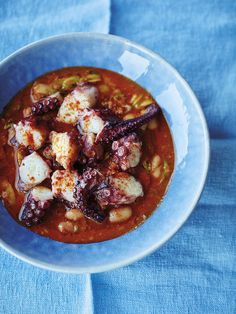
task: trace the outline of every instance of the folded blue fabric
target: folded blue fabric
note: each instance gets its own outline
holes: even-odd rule
[[[7,56],[11,53],[25,45],[39,39],[58,34],[76,31],[84,32],[84,31],[108,33],[109,29],[110,13],[110,0],[69,0],[65,1],[27,0],[20,0],[18,1],[0,1],[0,36],[1,40],[0,51],[0,60]],[[93,299],[91,287],[90,276],[77,276],[54,273],[35,268],[20,261],[1,250],[0,253],[0,313],[13,314],[31,314],[35,312],[36,314],[48,313],[52,314],[57,313],[93,313]]]
[[[218,0],[206,1],[202,0],[160,1],[148,0],[144,2],[137,0],[120,0],[118,1],[113,1],[111,19],[111,25],[110,32],[116,34],[126,37],[150,48],[159,53],[178,69],[183,76],[189,83],[195,92],[205,112],[212,137],[216,138],[221,137],[236,136],[236,116],[235,112],[236,96],[234,85],[236,85],[236,64],[235,60],[236,52],[236,2],[229,0],[222,1]]]
[[[111,2],[111,12],[109,0],[59,1],[39,1],[21,0],[16,2],[7,1],[1,3],[0,12],[1,58],[27,43],[40,38],[69,31],[91,31],[108,32],[111,14],[110,32],[134,40],[158,52],[177,68],[195,90],[206,114],[212,138],[211,164],[206,186],[198,206],[188,221],[170,241],[152,255],[132,265],[111,272],[84,276],[53,273],[35,268],[20,261],[1,250],[0,255],[0,313],[8,313],[89,313],[122,313],[195,314],[236,313],[236,186],[235,182],[236,172],[236,62],[236,2],[228,0],[205,1],[201,0],[161,1],[120,0]]]
[[[109,33],[110,12],[110,0],[67,0],[62,1],[34,0],[20,0],[18,1],[0,1],[0,28],[1,40],[0,59],[1,59],[23,46],[34,41],[50,36],[70,32],[94,32]]]
[[[95,313],[110,313],[108,309],[112,309],[113,314],[124,313],[193,314],[210,314],[221,313],[234,314],[236,307],[235,299],[236,287],[236,211],[235,200],[236,190],[235,186],[236,164],[236,140],[213,140],[211,144],[212,148],[212,160],[206,187],[199,204],[187,222],[173,238],[160,249],[148,257],[127,267],[107,273],[91,275],[94,289],[94,301]]]

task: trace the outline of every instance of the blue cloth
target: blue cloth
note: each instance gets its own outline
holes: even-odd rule
[[[109,31],[110,12],[109,8],[110,4],[109,0],[66,0],[62,1],[34,0],[21,0],[17,1],[11,0],[0,0],[0,31],[1,37],[0,60],[25,45],[42,38],[59,34],[70,32],[84,32],[82,31],[108,33]]]
[[[142,44],[159,53],[175,66],[191,85],[196,93],[206,114],[211,136],[211,165],[205,189],[198,205],[188,221],[176,235],[158,251],[144,259],[127,267],[105,273],[83,276],[52,273],[25,264],[1,250],[0,255],[0,313],[8,313],[97,313],[134,313],[183,314],[187,313],[204,314],[213,314],[217,313],[232,314],[236,313],[236,188],[235,180],[236,174],[236,61],[236,1],[211,0],[151,1],[127,0],[111,1],[111,7],[108,1],[25,1],[21,0],[17,2],[1,2],[0,11],[1,58],[23,45],[33,40],[50,35],[70,31],[92,31],[109,32],[126,37]]]

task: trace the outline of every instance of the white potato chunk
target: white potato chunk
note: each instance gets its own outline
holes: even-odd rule
[[[56,170],[53,174],[51,178],[52,180],[52,190],[54,197],[59,198],[61,198],[69,202],[74,202],[75,200],[73,194],[74,188],[78,180],[78,175],[76,171],[60,170]]]
[[[128,220],[132,215],[132,211],[131,207],[125,206],[127,207],[121,207],[110,210],[109,215],[109,221],[112,223],[119,223]]]
[[[27,190],[44,181],[45,179],[50,177],[51,170],[47,163],[46,163],[38,153],[34,152],[33,153],[27,156],[23,159],[19,168],[19,175],[21,180],[24,184],[24,189]]]
[[[92,110],[84,110],[79,112],[79,116],[78,118],[79,124],[80,130],[81,128],[82,133],[92,133],[97,134],[101,132],[104,127],[105,123],[103,120],[96,111]]]
[[[70,94],[69,94],[65,97],[63,102],[59,110],[57,117],[58,120],[65,123],[70,124],[76,124],[78,120],[78,114],[79,110],[84,110],[82,109],[90,108],[94,106],[97,100],[98,96],[98,91],[96,87],[89,84],[85,84],[77,86]]]
[[[76,160],[78,156],[78,146],[76,143],[67,132],[62,133],[58,133],[54,131],[53,130],[50,134],[50,138],[52,145],[52,155],[55,156],[57,162],[61,164],[65,169],[71,169],[71,168],[73,164]]]
[[[43,186],[35,186],[30,192],[32,196],[35,201],[39,201],[43,202],[48,200],[52,200],[53,198],[53,194],[51,190],[51,189],[48,188]]]
[[[47,132],[42,128],[37,127],[33,122],[25,120],[24,120],[19,122],[19,123],[14,125],[15,133],[15,137],[18,143],[26,147],[30,147],[34,150],[38,150],[45,143],[47,136]]]

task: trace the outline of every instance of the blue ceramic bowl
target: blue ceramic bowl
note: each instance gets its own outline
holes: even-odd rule
[[[162,108],[171,129],[175,145],[176,163],[173,177],[163,202],[149,219],[137,229],[121,237],[101,243],[78,245],[61,243],[45,238],[33,233],[17,224],[1,204],[0,213],[0,241],[2,248],[21,259],[36,266],[56,271],[75,273],[98,272],[105,271],[129,264],[140,259],[158,248],[174,235],[190,215],[200,196],[207,174],[209,159],[209,140],[206,122],[198,101],[190,88],[177,71],[158,55],[143,47],[124,39],[115,36],[89,33],[72,33],[45,39],[29,45],[17,51],[0,63],[0,103],[2,109],[16,93],[29,82],[48,71],[69,66],[93,66],[109,69],[120,73],[130,78],[147,89],[156,99]]]

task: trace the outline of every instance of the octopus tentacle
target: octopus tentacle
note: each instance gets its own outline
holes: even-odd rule
[[[101,211],[101,207],[93,199],[91,192],[86,189],[81,189],[77,184],[74,191],[74,195],[76,199],[76,205],[86,217],[100,223],[105,219],[105,214]]]
[[[109,122],[109,124],[114,124],[118,123],[122,121],[113,111],[108,108],[103,108],[105,109],[95,109],[95,113],[96,112],[100,115],[103,120]]]
[[[96,141],[97,142],[107,144],[115,140],[117,140],[131,132],[132,132],[148,122],[160,111],[160,108],[155,104],[151,104],[148,108],[145,114],[139,117],[128,120],[123,121],[105,125],[105,126],[102,131],[98,134]]]
[[[102,210],[100,206],[96,201],[93,194],[93,191],[96,190],[96,186],[102,182],[103,178],[103,177],[99,172],[94,169],[90,168],[88,168],[83,174],[81,179],[77,184],[75,187],[74,192],[74,197],[76,201],[76,205],[82,212],[86,217],[100,223],[106,218],[105,214]]]
[[[62,102],[62,98],[60,94],[61,93],[56,93],[52,95],[41,99],[33,104],[32,107],[32,115],[42,115],[51,111],[53,111],[59,108]]]

